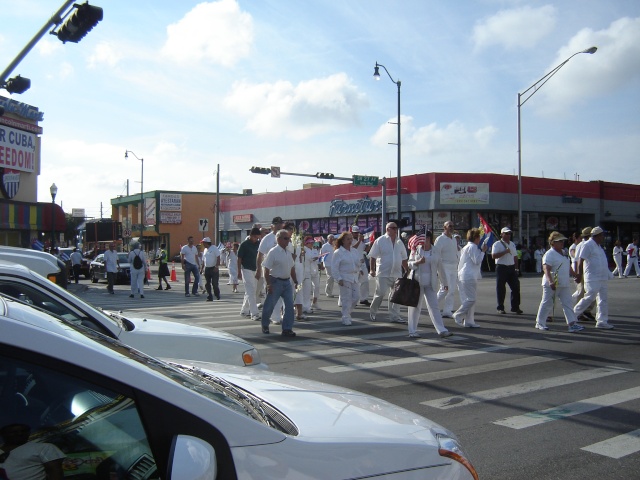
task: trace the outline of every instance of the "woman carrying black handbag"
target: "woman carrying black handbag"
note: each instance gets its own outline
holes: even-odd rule
[[[444,338],[453,335],[444,326],[441,314],[438,306],[437,293],[439,287],[438,280],[438,271],[441,266],[441,260],[439,256],[434,250],[432,244],[432,232],[424,231],[411,238],[409,242],[411,250],[408,264],[410,269],[414,271],[414,277],[420,284],[420,290],[423,297],[416,307],[408,307],[408,323],[409,337],[414,338],[420,337],[417,328],[422,306],[425,302],[432,323],[440,337]],[[443,288],[448,290],[448,285]]]

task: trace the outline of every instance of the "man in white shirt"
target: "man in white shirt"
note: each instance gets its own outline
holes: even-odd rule
[[[586,243],[590,240],[592,228],[590,227],[585,227],[581,232],[581,242],[576,247],[574,252],[573,263],[574,272],[578,274],[582,273],[580,270],[580,266],[579,262],[580,254]],[[576,290],[572,296],[577,304],[584,296],[585,292],[584,279],[584,275],[579,275],[577,279]],[[593,314],[593,308],[595,304],[594,300],[582,313],[578,320],[584,320],[586,319],[595,321],[595,317]]]
[[[496,280],[497,310],[499,314],[506,314],[504,304],[506,293],[506,284],[509,285],[511,292],[511,313],[522,314],[523,312],[520,308],[520,285],[518,276],[519,272],[519,263],[515,245],[511,240],[512,231],[508,226],[501,229],[501,239],[492,245],[492,257],[495,261],[496,265]]]
[[[283,228],[284,223],[281,217],[278,216],[273,218],[271,225],[271,232],[265,235],[261,240],[258,248],[258,252],[256,262],[256,270],[255,277],[258,282],[263,278],[263,272],[262,263],[266,255],[271,249],[277,245],[276,233]],[[276,304],[273,310],[273,314],[271,320],[273,324],[281,324],[280,313],[282,309],[282,300],[279,299]],[[266,278],[264,280],[266,283]]]
[[[633,265],[635,272],[637,277],[640,278],[640,272],[638,268],[638,239],[633,237],[633,241],[627,247],[627,265],[624,272],[623,277],[627,278]]]
[[[334,251],[334,235],[330,234],[327,237],[327,241],[322,247],[320,252],[322,256],[325,270],[327,277],[325,289],[325,293],[327,297],[332,298],[334,297],[333,293],[334,279],[332,272],[332,258]]]
[[[284,313],[282,323],[282,337],[296,337],[292,329],[294,321],[293,290],[298,284],[293,258],[287,247],[291,240],[290,233],[286,230],[279,230],[276,234],[277,245],[268,251],[262,262],[265,281],[267,285],[267,296],[264,303],[261,322],[263,334],[269,334],[269,324],[271,315],[278,300],[282,299],[284,306]]]
[[[198,290],[198,286],[200,279],[200,260],[197,247],[194,245],[193,236],[188,236],[188,244],[183,246],[180,251],[182,268],[184,272],[185,280],[185,297],[195,296],[199,296]],[[191,273],[193,273],[194,279],[193,287],[190,295],[189,291],[189,286],[191,277]]]
[[[213,301],[212,289],[217,299],[220,300],[219,277],[220,252],[216,245],[212,245],[210,237],[205,237],[201,242],[204,246],[204,250],[202,256],[202,264],[199,272],[204,274],[206,282],[205,286],[207,293],[206,301]]]
[[[398,228],[395,223],[391,222],[386,225],[386,234],[376,239],[369,253],[370,261],[370,275],[376,279],[376,287],[373,300],[370,307],[370,317],[372,321],[376,321],[376,315],[384,296],[390,293],[396,279],[400,278],[403,274],[403,270],[408,271],[407,253],[406,248],[398,235]],[[399,305],[389,301],[389,313],[391,318],[391,322],[398,323],[408,323],[401,318]]]
[[[114,285],[118,269],[119,269],[119,259],[118,254],[115,250],[115,244],[111,243],[108,250],[104,253],[105,270],[106,270],[108,284],[107,289],[110,294],[114,294]]]
[[[597,303],[596,324],[596,328],[605,329],[612,329],[615,327],[608,323],[608,282],[613,276],[609,269],[606,254],[601,246],[604,239],[604,230],[600,227],[594,227],[591,232],[591,239],[587,241],[579,253],[578,262],[578,268],[583,267],[583,271],[585,291],[584,297],[575,305],[574,310],[575,316],[580,316],[595,299]]]
[[[364,237],[360,232],[360,228],[355,225],[351,227],[353,242],[351,246],[351,250],[356,259],[359,266],[359,275],[357,279],[359,294],[359,305],[370,306],[371,304],[368,299],[369,295],[369,284],[368,273],[365,261],[365,254],[368,246],[364,243]]]
[[[444,225],[444,232],[435,240],[434,247],[434,252],[438,254],[441,259],[441,270],[439,273],[440,288],[437,297],[440,303],[444,298],[444,303],[441,312],[443,318],[451,318],[454,310],[455,293],[457,289],[458,269],[459,256],[458,243],[453,234],[454,230],[453,222],[447,221]]]

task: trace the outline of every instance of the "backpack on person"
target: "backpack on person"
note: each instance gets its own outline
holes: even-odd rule
[[[139,255],[140,254],[135,254],[133,261],[133,267],[137,270],[143,268],[143,262]]]

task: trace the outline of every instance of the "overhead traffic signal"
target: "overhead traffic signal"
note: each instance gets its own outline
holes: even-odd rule
[[[15,77],[8,80],[2,87],[10,93],[22,94],[23,93],[30,88],[31,81],[27,78],[19,76]]]
[[[323,173],[319,172],[315,174],[317,178],[332,179],[334,178],[334,174],[330,173]]]
[[[63,25],[59,28],[57,32],[52,32],[64,43],[68,41],[70,42],[77,43],[103,19],[103,9],[99,7],[91,5],[87,2],[80,5],[74,3],[75,10]]]
[[[262,167],[256,167],[254,166],[250,168],[250,171],[253,173],[264,174],[269,174],[271,173],[271,169],[270,168]]]

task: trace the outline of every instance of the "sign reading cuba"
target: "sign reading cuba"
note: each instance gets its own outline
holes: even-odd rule
[[[15,129],[0,124],[0,167],[4,167],[19,171],[32,172],[35,170],[35,164],[36,160],[35,155],[36,135],[31,133]]]

